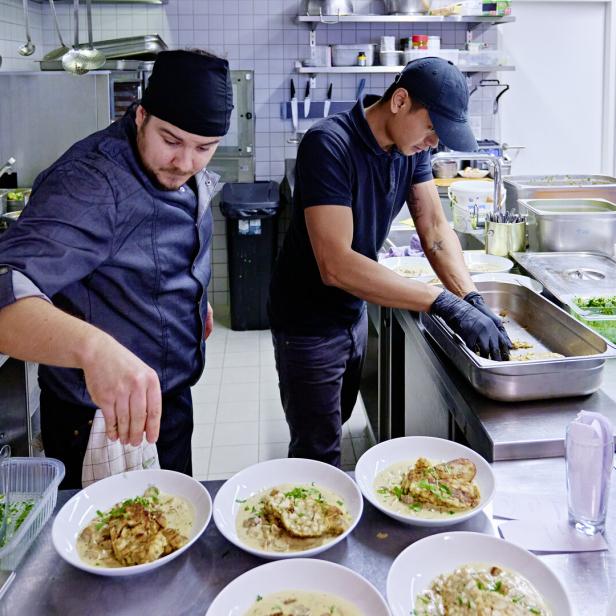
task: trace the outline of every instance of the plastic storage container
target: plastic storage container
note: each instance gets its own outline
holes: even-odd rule
[[[375,44],[367,44],[340,44],[332,45],[332,64],[334,67],[339,66],[356,66],[358,54],[363,51],[366,55],[366,66],[374,66],[375,48]]]
[[[485,67],[492,66],[502,66],[508,64],[508,59],[506,54],[499,50],[486,50],[485,49],[475,52],[463,50],[459,51],[459,66],[481,66]]]
[[[592,298],[574,298],[569,304],[570,312],[581,322],[592,329],[611,342],[616,344],[616,295],[607,307],[580,307],[576,301],[576,299],[581,301],[590,299]]]
[[[380,64],[384,66],[400,66],[402,63],[402,51],[380,51],[379,56],[380,60]]]
[[[221,210],[227,221],[227,239],[230,298],[231,326],[233,330],[267,329],[269,325],[267,314],[267,301],[273,264],[276,256],[279,201],[279,186],[275,181],[248,183],[226,183],[222,191]]]
[[[15,569],[51,515],[55,507],[57,499],[58,487],[65,473],[64,463],[54,459],[41,457],[31,458],[22,458],[16,457],[4,461],[0,464],[0,468],[4,470],[5,465],[10,465],[10,483],[8,487],[10,494],[11,502],[32,500],[35,504],[21,525],[5,546],[0,549],[0,570],[9,571]],[[0,493],[5,494],[7,486],[2,485]],[[0,472],[2,479],[6,476],[4,472]]]
[[[457,64],[459,59],[459,50],[455,49],[428,49],[424,50],[416,49],[406,49],[404,52],[404,63],[406,64],[411,61],[416,59],[428,57],[439,57],[452,62],[453,64]]]
[[[452,212],[455,230],[467,233],[484,226],[486,215],[494,210],[493,196],[494,190],[494,181],[476,180],[454,182],[448,187],[448,194],[452,207]],[[503,190],[501,203],[503,203],[506,196]]]

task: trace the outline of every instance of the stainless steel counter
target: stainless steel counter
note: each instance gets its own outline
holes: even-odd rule
[[[392,436],[407,434],[422,434],[452,438],[465,442],[489,460],[528,459],[562,456],[564,452],[565,425],[582,409],[602,412],[616,425],[616,360],[608,360],[604,369],[603,386],[597,393],[589,396],[541,401],[510,403],[493,401],[476,392],[451,362],[432,341],[426,338],[416,314],[407,311],[393,310],[392,339],[402,337],[404,344],[392,344],[391,373],[391,389],[405,391],[398,405],[391,408],[393,430]]]
[[[201,539],[186,553],[171,563],[148,574],[126,578],[105,578],[81,572],[64,562],[56,553],[51,542],[51,521],[44,529],[18,569],[16,578],[0,606],[0,616],[19,614],[30,616],[57,614],[72,616],[107,614],[132,616],[139,613],[151,616],[174,614],[202,616],[217,593],[238,575],[265,562],[238,549],[223,538],[212,521]],[[368,578],[384,595],[388,569],[395,558],[408,544],[433,533],[429,530],[403,525],[382,514],[366,502],[364,513],[359,525],[347,540],[320,555],[322,559],[340,563]],[[605,616],[610,590],[616,590],[616,555],[612,552],[540,555],[541,559],[551,567],[567,588],[579,616]],[[514,487],[517,491],[537,495],[548,494],[562,497],[564,506],[564,467],[562,459],[494,463],[498,486]],[[490,509],[488,510],[468,522],[450,528],[493,534],[497,533]],[[613,498],[608,516],[607,539],[610,544],[616,540],[616,503]],[[205,482],[213,497],[222,482]],[[59,494],[58,509],[74,492],[66,491]],[[387,533],[386,539],[377,539],[377,533]],[[612,497],[616,489],[612,481]]]

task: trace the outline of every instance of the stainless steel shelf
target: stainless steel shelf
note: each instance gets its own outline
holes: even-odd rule
[[[325,15],[321,16],[299,15],[296,19],[297,23],[322,24],[326,25],[330,24],[347,23],[411,23],[415,22],[432,23],[455,23],[478,24],[488,24],[493,25],[513,22],[516,18],[513,16],[464,16],[460,15],[444,16],[420,15],[375,15]]]
[[[143,4],[162,5],[167,4],[170,0],[92,0],[93,4]],[[55,4],[67,4],[72,2],[72,0],[55,0]],[[46,4],[48,0],[33,0],[33,2],[40,4]]]
[[[360,74],[370,73],[391,74],[395,74],[401,72],[405,66],[380,66],[360,67],[356,66],[340,67],[326,67],[322,66],[308,67],[296,64],[296,71],[301,74],[319,74],[323,73],[332,74],[351,74],[355,73]],[[515,71],[515,66],[509,65],[491,66],[477,65],[458,66],[460,71],[466,73],[486,72],[487,73],[505,71]]]

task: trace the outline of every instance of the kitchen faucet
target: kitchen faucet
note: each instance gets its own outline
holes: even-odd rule
[[[437,161],[450,160],[460,160],[485,161],[492,165],[493,170],[494,190],[494,205],[495,211],[501,209],[501,197],[503,190],[503,179],[500,158],[494,154],[473,152],[440,152],[433,156],[431,161],[432,167]]]
[[[7,161],[1,168],[0,166],[0,178],[11,170],[13,166],[16,162],[15,158],[11,156]]]

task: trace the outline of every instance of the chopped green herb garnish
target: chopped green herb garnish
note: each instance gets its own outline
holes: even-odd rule
[[[500,593],[502,589],[502,582],[503,581],[499,580],[495,582],[493,586],[490,590]]]

